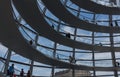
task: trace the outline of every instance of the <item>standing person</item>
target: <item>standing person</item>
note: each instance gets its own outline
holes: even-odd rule
[[[12,64],[9,68],[9,73],[10,77],[13,77],[14,71],[14,64]]]
[[[116,62],[116,66],[119,67],[120,65],[120,63],[118,62]]]
[[[119,27],[118,23],[119,22],[115,21],[115,26],[118,27]]]
[[[70,33],[66,33],[66,36],[67,38],[71,38],[71,34]]]
[[[76,61],[74,57],[70,56],[69,55],[69,59],[70,63],[76,63]]]
[[[71,64],[73,61],[73,57],[71,56],[69,56],[69,60]]]
[[[31,75],[30,70],[28,70],[27,75],[26,77],[31,77],[30,75],[30,73]]]
[[[20,77],[24,77],[24,70],[22,69],[21,68]]]

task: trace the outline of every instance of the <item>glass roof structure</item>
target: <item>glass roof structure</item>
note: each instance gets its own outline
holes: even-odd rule
[[[37,76],[48,77],[56,77],[55,74],[62,71],[68,70],[72,70],[71,77],[77,77],[76,72],[78,70],[89,72],[91,76],[84,75],[79,77],[120,77],[120,0],[9,0],[0,0],[0,10],[2,10],[0,17],[0,32],[1,30],[0,37],[0,77],[2,72],[2,74],[6,75],[7,69],[13,64],[15,64],[15,73],[18,77],[22,68],[23,68],[26,76],[28,70],[30,70],[32,76],[39,77]]]

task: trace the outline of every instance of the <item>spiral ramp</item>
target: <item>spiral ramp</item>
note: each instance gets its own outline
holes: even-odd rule
[[[116,6],[114,6],[115,4],[113,4],[114,2],[111,1],[111,2],[108,3],[112,5],[107,6],[107,5],[102,5],[102,4],[99,4],[99,0],[96,0],[96,2],[94,2],[95,0],[92,1],[92,0],[71,0],[74,3],[80,7],[90,11],[94,12],[99,14],[112,14],[112,15],[116,15],[117,14],[119,15],[120,14],[120,8],[116,5]],[[96,6],[95,8],[94,6]],[[92,7],[90,8],[90,7]],[[98,3],[97,3],[98,2]],[[113,4],[113,5],[112,4]],[[86,6],[87,5],[87,6]],[[96,10],[97,9],[97,10]]]
[[[69,26],[82,29],[95,32],[110,33],[119,33],[120,29],[119,31],[120,28],[113,27],[102,25],[98,25],[93,23],[89,23],[85,21],[78,18],[69,12],[63,5],[60,1],[61,0],[51,0],[53,1],[47,0],[42,0],[46,7],[57,17],[67,23],[70,24]],[[81,1],[83,0],[79,0],[77,1]],[[90,0],[86,0],[84,1],[88,1]],[[95,7],[94,9],[96,10]],[[52,5],[54,6],[51,6]]]
[[[0,3],[0,10],[2,10],[0,16],[1,17],[0,20],[1,21],[0,24],[0,39],[1,43],[17,53],[32,60],[36,61],[53,66],[54,66],[57,68],[68,68],[80,70],[85,70],[94,71],[92,70],[101,71],[119,71],[120,69],[120,68],[116,67],[92,67],[90,66],[73,64],[66,62],[61,61],[55,58],[52,58],[46,55],[32,47],[29,43],[29,41],[26,41],[23,37],[21,33],[19,31],[19,26],[17,26],[17,24],[13,16],[13,10],[11,4],[12,1],[14,5],[15,6],[22,17],[29,25],[39,33],[39,35],[43,36],[51,40],[63,45],[69,46],[75,48],[87,50],[93,50],[101,52],[110,52],[111,49],[115,49],[113,50],[119,52],[120,48],[119,47],[115,47],[99,46],[87,44],[82,42],[78,42],[67,38],[63,36],[56,31],[52,28],[50,26],[44,19],[44,18],[40,12],[37,5],[37,0],[11,0],[13,1],[7,0],[1,0]],[[48,0],[42,0],[48,8],[51,12],[51,10],[54,12],[58,10],[63,11],[64,8],[58,9],[56,4],[55,11],[54,9],[53,11],[51,7],[52,0],[51,2]],[[111,29],[110,27],[102,27],[103,28],[97,31],[94,31],[98,29],[94,29],[93,33],[94,32],[104,32],[109,31],[106,33],[111,33]],[[64,20],[70,24],[76,25],[77,24],[71,23],[70,22],[72,21],[59,17],[61,15],[57,13],[58,14],[54,13],[61,19]],[[118,32],[119,28],[112,28],[114,29],[112,32],[114,33]],[[55,5],[57,1],[60,3],[59,0],[54,1],[54,0],[53,1],[54,5]],[[92,29],[90,30],[91,32],[93,27],[92,26],[84,30],[88,30],[90,28]],[[66,16],[68,17],[72,17],[70,19],[73,17],[73,18],[77,19],[72,15],[70,16]],[[66,15],[70,15],[65,12],[64,14]],[[58,5],[59,7],[63,7],[64,6],[59,6],[59,4]],[[84,23],[84,21],[81,21],[81,23]],[[79,25],[75,26],[78,27],[78,26]],[[35,56],[32,55],[34,54]],[[87,24],[89,24],[88,22]],[[75,27],[74,25],[73,27]],[[80,26],[79,28],[81,28]],[[84,28],[86,28],[85,26]],[[9,6],[6,6],[7,5]]]

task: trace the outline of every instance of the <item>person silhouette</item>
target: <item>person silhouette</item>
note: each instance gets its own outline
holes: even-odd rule
[[[68,38],[72,38],[71,37],[70,33],[66,33],[66,37]]]
[[[14,64],[12,64],[9,68],[8,70],[9,72],[10,77],[13,77],[14,73]]]
[[[26,77],[31,77],[30,74],[30,70],[28,70],[27,75]]]
[[[20,77],[24,77],[24,70],[22,68],[20,72]]]
[[[120,65],[120,63],[118,62],[116,62],[116,66],[119,67]]]
[[[30,39],[29,44],[32,45],[33,43],[32,39],[31,41]]]

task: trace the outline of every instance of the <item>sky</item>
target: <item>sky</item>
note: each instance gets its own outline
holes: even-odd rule
[[[47,68],[35,67],[33,69],[33,75],[44,76],[50,76],[51,74],[51,69]],[[39,36],[39,39],[38,44],[45,46],[47,46],[51,48],[53,48],[54,44],[54,42],[48,39],[41,36]],[[14,53],[12,53],[11,60],[13,60],[26,63],[30,63],[31,60],[30,60],[19,55]],[[110,59],[111,57],[111,53],[95,53],[95,59]],[[88,53],[77,53],[76,56],[77,59],[81,59],[85,60],[88,59],[92,59],[92,54]],[[74,28],[63,25],[59,26],[61,27],[60,32],[66,32],[64,33],[68,32],[72,34],[74,34],[75,29]],[[87,38],[85,37],[78,37],[77,36],[76,41],[82,41],[82,42],[91,44],[92,42],[90,37],[89,40],[87,36]],[[77,35],[86,35],[91,36],[92,33],[91,32],[80,29],[77,29]],[[2,45],[0,45],[0,57],[4,57],[5,53],[6,53],[8,48]],[[102,44],[107,42],[108,44],[109,42],[109,38],[95,38],[96,42],[94,43],[99,44],[99,42],[102,42]],[[113,66],[109,63],[111,63],[111,61],[107,61],[103,63],[103,61],[100,61],[96,63],[96,66]],[[105,15],[100,14],[96,15],[96,20],[108,20],[108,15]],[[59,44],[58,43],[57,49],[63,49],[67,51],[68,49],[68,51],[72,51],[73,49],[67,46],[66,46]],[[18,64],[15,64],[15,68],[19,69],[24,68],[24,70],[26,73],[29,68],[29,66],[22,65]],[[81,14],[80,18],[82,19],[83,15],[86,19],[91,20],[93,16],[92,14],[81,13]],[[55,16],[48,10],[47,9],[46,16],[50,17],[55,20],[58,21],[59,19]],[[88,66],[92,66],[92,63],[91,62],[83,61],[78,61],[77,64],[88,65]],[[51,21],[46,18],[45,18],[48,23],[52,26],[54,23],[55,29],[56,30],[58,29],[56,29],[58,24],[53,21]],[[57,51],[57,53],[62,54],[66,56],[68,56],[66,57],[64,57],[68,59],[68,57],[72,53],[60,51]],[[46,52],[49,56],[51,51],[50,49],[40,48],[41,51],[46,54]],[[30,37],[31,35],[32,39],[35,39],[35,34],[27,30],[25,30],[29,35]],[[102,33],[95,33],[95,36],[105,36],[107,35],[108,37],[108,34]],[[26,24],[26,23],[22,18],[21,23],[24,24],[25,24],[25,26],[31,29],[31,27],[30,26]],[[107,72],[97,72],[98,75],[102,75],[107,74],[109,73]],[[75,5],[70,3],[67,4],[71,6],[69,7],[75,8],[79,8]],[[22,33],[24,38],[25,37],[27,39],[31,39],[27,36],[26,36],[24,32],[23,33],[21,29],[20,30]],[[104,22],[100,22],[99,24],[101,25],[105,25],[108,26],[108,23]],[[50,65],[46,65],[36,62],[33,64],[38,65],[48,66]],[[74,15],[76,15],[76,12],[72,11],[74,10],[66,9],[69,11]],[[116,53],[116,58],[120,58],[120,53],[118,53],[120,52]],[[119,19],[119,16],[113,16],[113,19]],[[120,37],[116,37],[115,40],[116,41],[120,41]],[[19,15],[16,10],[15,12],[17,17],[19,17]],[[0,61],[0,69],[1,67],[2,69],[3,65]],[[40,7],[44,8],[44,5],[40,4]],[[64,69],[57,69],[54,71],[58,72],[56,71],[62,70]],[[77,49],[75,50],[82,51],[84,50]],[[61,21],[62,23],[66,24],[65,22]],[[110,75],[112,73],[110,72],[109,72]],[[90,51],[86,51],[84,52],[88,52]],[[43,10],[42,8],[41,12]],[[119,61],[120,63],[120,60],[118,60]],[[20,72],[15,72],[18,73]],[[82,10],[84,10],[83,8]],[[64,35],[63,33],[62,35]],[[61,57],[63,57],[62,55]],[[10,64],[11,66],[11,63]]]

